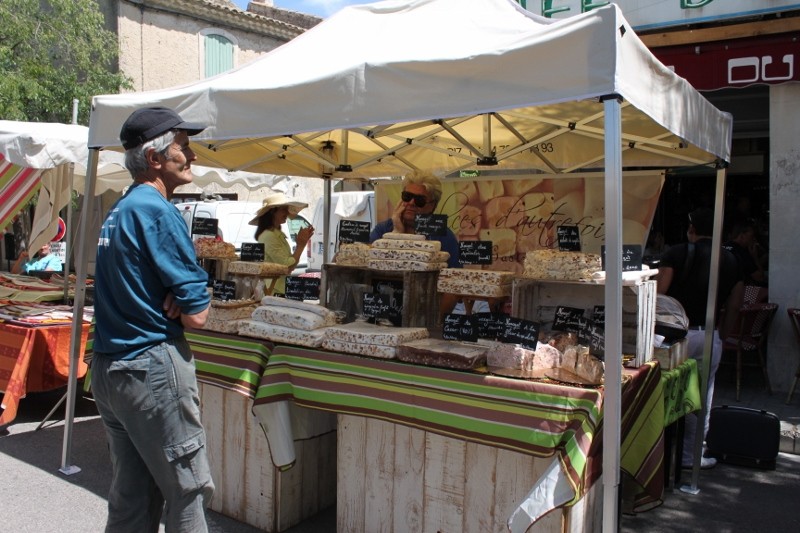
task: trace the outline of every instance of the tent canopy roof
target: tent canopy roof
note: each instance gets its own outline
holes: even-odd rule
[[[729,161],[732,120],[651,55],[614,4],[566,19],[544,19],[525,10],[512,0],[390,0],[373,4],[347,7],[292,41],[235,70],[193,84],[152,92],[99,96],[94,99],[89,135],[90,147],[119,147],[119,127],[135,108],[164,104],[177,110],[186,120],[206,122],[210,127],[193,139],[199,164],[237,170],[306,176],[332,175],[341,178],[363,178],[404,174],[419,167],[442,174],[483,165],[560,173],[603,166],[604,153],[603,98],[618,97],[622,100],[622,160],[625,167],[684,166]]]

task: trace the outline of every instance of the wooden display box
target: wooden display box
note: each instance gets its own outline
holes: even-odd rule
[[[437,290],[438,271],[391,271],[375,270],[364,267],[325,264],[323,268],[321,290],[325,295],[324,304],[328,309],[346,311],[357,297],[364,293],[352,290],[359,285],[371,286],[374,281],[388,281],[401,282],[403,290],[402,315],[402,327],[425,327],[429,329],[436,329],[439,319],[439,296]],[[352,321],[355,317],[348,314],[347,321]]]
[[[550,330],[556,308],[560,306],[583,308],[586,316],[590,317],[595,306],[603,306],[605,301],[605,286],[601,284],[573,281],[558,281],[515,278],[512,291],[512,316],[540,323],[543,330]],[[653,280],[623,285],[622,312],[622,349],[624,355],[635,355],[639,365],[652,359],[655,322],[656,292],[657,283]]]
[[[655,347],[653,356],[659,363],[662,369],[671,370],[685,362],[688,356],[688,339],[684,338],[671,344],[661,347]]]
[[[209,506],[212,510],[270,533],[284,531],[336,503],[336,431],[330,432],[317,437],[293,442],[297,461],[292,468],[282,472],[273,464],[266,436],[252,410],[253,400],[241,394],[204,383],[199,383],[201,415],[207,438],[206,446],[215,490]]]

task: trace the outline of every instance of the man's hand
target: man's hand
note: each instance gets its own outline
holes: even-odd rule
[[[173,294],[170,291],[166,296],[166,297],[162,305],[162,308],[168,318],[173,319],[179,318],[181,314],[181,311],[177,304],[175,303]]]
[[[406,208],[406,204],[401,199],[398,203],[392,214],[393,227],[394,225],[393,232],[406,233],[406,229],[403,220],[403,215]]]

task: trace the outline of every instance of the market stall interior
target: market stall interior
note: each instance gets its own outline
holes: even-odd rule
[[[604,295],[606,369],[622,367],[623,223],[623,170],[708,165],[717,168],[717,202],[721,202],[726,162],[730,159],[732,117],[717,110],[685,81],[659,62],[645,47],[614,4],[560,20],[538,18],[511,0],[419,0],[407,2],[390,1],[346,8],[285,45],[226,74],[181,87],[151,92],[94,97],[89,133],[90,161],[86,201],[91,204],[96,177],[91,172],[101,149],[119,149],[118,127],[135,108],[162,104],[178,111],[185,120],[207,123],[210,127],[192,140],[199,164],[231,169],[323,178],[329,198],[332,180],[397,176],[421,169],[448,176],[459,170],[510,169],[534,178],[539,173],[572,178],[577,172],[602,171],[602,219],[606,254]],[[606,371],[603,411],[603,527],[607,531],[616,530],[620,453],[621,371]],[[76,310],[83,305],[82,284],[86,277],[86,243],[78,247]],[[713,301],[717,280],[712,278],[709,302]],[[719,239],[719,219],[713,237]],[[64,441],[70,439],[68,422]]]

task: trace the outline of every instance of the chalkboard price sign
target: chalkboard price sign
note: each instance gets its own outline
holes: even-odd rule
[[[218,219],[212,218],[204,218],[198,217],[193,219],[192,224],[191,233],[194,235],[200,235],[216,237],[218,228]]]
[[[340,221],[338,229],[338,241],[341,243],[355,243],[353,242],[369,243],[369,237],[371,226],[369,222],[344,219]]]
[[[263,243],[242,243],[241,248],[241,261],[263,262],[265,257],[265,248]]]
[[[642,270],[642,246],[635,244],[623,244],[622,249],[622,271],[638,271]],[[606,270],[605,259],[605,245],[601,245],[601,257],[603,270]]]
[[[285,296],[287,299],[300,300],[315,300],[319,299],[320,285],[320,278],[309,278],[297,276],[287,276],[285,284]]]
[[[374,318],[389,318],[390,302],[390,296],[385,294],[365,293],[363,295],[363,305],[362,307],[364,315]]]
[[[595,306],[593,310],[592,317],[593,322],[605,326],[605,306]]]
[[[588,321],[585,328],[579,333],[579,341],[588,345],[590,354],[595,356],[602,360],[604,359],[604,325],[592,321]]]
[[[503,342],[515,344],[519,344],[528,349],[535,350],[537,346],[540,325],[534,322],[522,319],[511,317],[506,318],[505,331],[503,337]]]
[[[446,234],[447,222],[447,215],[441,214],[429,214],[425,215],[417,215],[415,218],[415,232],[429,237],[442,236]]]
[[[492,241],[460,241],[459,244],[460,251],[459,256],[459,260],[462,265],[472,264],[483,265],[487,265],[492,264]]]
[[[574,225],[561,225],[557,227],[557,234],[558,246],[560,251],[571,251],[580,252],[581,250],[580,232],[578,226]]]
[[[222,300],[226,301],[235,299],[236,287],[236,282],[226,280],[212,279],[212,294],[214,299]]]
[[[557,306],[555,311],[552,329],[556,331],[576,332],[580,331],[584,310],[580,308],[575,308],[564,306]]]
[[[477,320],[471,316],[456,314],[447,314],[444,319],[442,333],[442,338],[446,340],[452,340],[470,342],[476,342],[478,338],[478,327]]]
[[[505,313],[497,313],[485,312],[483,313],[476,313],[472,316],[477,322],[477,334],[479,338],[496,340],[502,338],[505,332],[506,321],[509,315]]]

